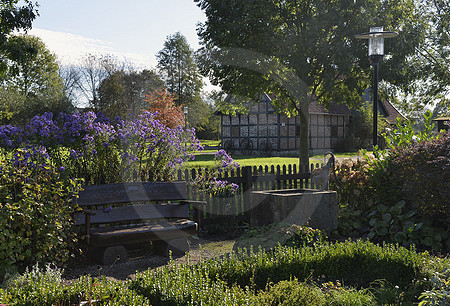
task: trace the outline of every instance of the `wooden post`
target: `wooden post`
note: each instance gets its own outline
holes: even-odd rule
[[[252,170],[251,166],[246,166],[242,168],[243,188],[243,193],[245,212],[247,216],[245,219],[250,220],[250,224],[252,224],[253,217],[252,216],[254,212],[253,205],[251,202],[252,180]]]

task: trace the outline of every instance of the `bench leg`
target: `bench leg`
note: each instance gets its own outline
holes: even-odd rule
[[[189,251],[189,245],[186,238],[177,238],[172,240],[164,241],[155,241],[153,242],[154,250],[155,254],[166,257],[169,257],[170,251],[172,251],[172,255],[175,256],[181,256],[185,255],[185,253]]]
[[[124,246],[120,245],[119,246],[115,246],[103,248],[97,248],[93,250],[92,254],[94,259],[98,262],[104,265],[111,265],[115,263],[122,263],[127,261],[127,252]]]

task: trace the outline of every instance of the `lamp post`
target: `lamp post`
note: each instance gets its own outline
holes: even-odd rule
[[[399,33],[388,31],[383,31],[383,27],[371,27],[370,32],[361,34],[355,36],[355,38],[362,39],[369,39],[369,57],[372,63],[374,68],[373,77],[373,145],[376,146],[378,141],[377,136],[377,130],[378,110],[377,106],[378,102],[378,67],[380,62],[384,55],[384,38],[389,38],[396,37]]]

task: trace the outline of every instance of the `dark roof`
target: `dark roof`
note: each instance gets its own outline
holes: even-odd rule
[[[401,114],[389,101],[385,100],[379,100],[378,107],[379,112],[385,117],[389,124],[395,124],[396,122],[396,118],[406,119],[406,117]]]
[[[331,103],[328,107],[329,108],[325,108],[325,106],[315,101],[314,101],[310,103],[309,107],[309,111],[311,114],[315,114],[319,113],[324,114],[329,114],[350,115],[351,111],[347,105],[342,104],[338,104],[334,102]]]

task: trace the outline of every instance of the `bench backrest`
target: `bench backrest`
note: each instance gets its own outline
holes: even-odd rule
[[[163,182],[140,182],[136,183],[127,183],[103,185],[96,185],[83,187],[84,190],[80,192],[77,201],[79,206],[84,207],[95,207],[89,210],[94,213],[89,219],[91,224],[103,224],[121,222],[127,222],[154,219],[177,218],[189,218],[189,209],[187,204],[167,204],[167,201],[178,201],[187,199],[187,187],[185,182],[175,182],[171,183]],[[78,226],[86,223],[85,214],[81,213],[75,216],[75,221]],[[152,201],[165,202],[161,204],[147,204]],[[118,204],[127,204],[125,205],[116,205]],[[140,204],[135,205],[136,202]]]
[[[82,187],[84,190],[80,192],[78,200],[76,200],[79,206],[95,206],[139,202],[162,201],[177,201],[187,199],[187,187],[185,182],[134,182],[132,183],[125,183],[102,185],[94,185]]]

